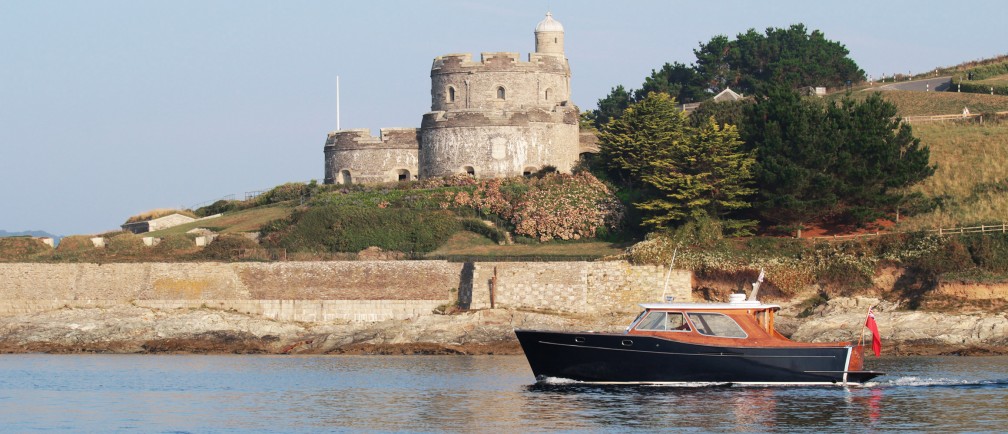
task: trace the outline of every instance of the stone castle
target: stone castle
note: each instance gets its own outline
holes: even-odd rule
[[[529,54],[527,63],[516,52],[482,53],[480,61],[475,63],[470,54],[449,54],[434,58],[431,70],[431,111],[423,115],[420,128],[381,128],[379,138],[371,136],[368,128],[330,132],[325,144],[325,182],[346,184],[392,182],[464,174],[480,178],[494,178],[527,175],[548,167],[569,173],[582,152],[579,137],[579,110],[570,101],[570,67],[564,53],[564,28],[549,12],[535,28],[535,52]]]

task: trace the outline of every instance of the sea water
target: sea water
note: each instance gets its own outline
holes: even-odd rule
[[[536,383],[523,356],[274,356],[136,355],[0,355],[0,431],[17,432],[40,430],[86,432],[287,432],[354,431],[408,432],[627,431],[761,432],[772,431],[1004,431],[1008,425],[1008,357],[868,357],[865,368],[889,372],[871,383],[855,387],[733,387],[701,385],[668,386],[596,386],[560,381]]]

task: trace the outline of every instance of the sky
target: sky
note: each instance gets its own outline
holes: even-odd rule
[[[336,129],[336,76],[340,83],[340,127],[357,128],[419,127],[422,114],[430,109],[430,67],[434,57],[448,53],[520,52],[524,58],[534,47],[534,28],[548,9],[565,28],[565,51],[572,69],[572,101],[588,111],[617,84],[637,89],[650,72],[667,62],[693,63],[693,49],[712,37],[801,23],[846,46],[851,56],[869,76],[923,71],[1008,53],[1004,18],[1008,16],[1008,3],[998,0],[959,3],[907,1],[600,1],[520,0],[366,1],[148,0],[144,1],[0,0],[0,230],[43,230],[60,235],[99,233],[115,229],[130,216],[155,208],[187,208],[289,182],[323,179],[323,147],[327,133]]]

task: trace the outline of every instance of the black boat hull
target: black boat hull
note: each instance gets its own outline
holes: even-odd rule
[[[537,379],[557,378],[596,383],[689,383],[694,382],[770,384],[832,384],[861,383],[882,374],[874,371],[846,371],[852,350],[849,346],[825,347],[774,347],[766,348],[730,347],[690,344],[649,336],[600,333],[573,333],[525,330],[514,330]]]

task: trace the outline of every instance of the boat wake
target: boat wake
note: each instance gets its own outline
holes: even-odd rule
[[[984,387],[999,388],[1008,387],[1008,379],[977,380],[944,378],[925,378],[914,376],[906,376],[883,381],[873,381],[862,384],[862,387],[962,387],[969,388]]]

